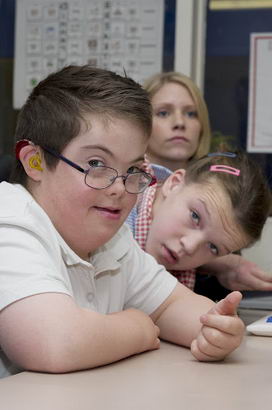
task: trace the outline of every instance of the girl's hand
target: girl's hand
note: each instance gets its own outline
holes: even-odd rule
[[[257,265],[250,261],[245,259],[238,255],[236,255],[238,263],[233,263],[233,266],[230,266],[225,269],[221,269],[221,271],[217,273],[217,277],[220,283],[225,287],[229,289],[236,290],[253,290],[272,291],[272,274],[264,271]]]

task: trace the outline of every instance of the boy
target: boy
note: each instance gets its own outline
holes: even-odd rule
[[[195,294],[180,284],[148,255],[141,250],[132,238],[128,227],[122,225],[136,201],[137,193],[142,192],[152,181],[152,177],[141,170],[151,127],[151,108],[146,92],[132,80],[107,71],[86,66],[69,66],[50,76],[35,87],[21,111],[16,131],[16,148],[17,162],[11,178],[12,184],[4,182],[0,185],[1,202],[0,207],[0,298],[1,302],[0,321],[1,370],[2,376],[24,369],[57,373],[68,372],[103,365],[140,352],[159,348],[159,337],[191,348],[193,355],[200,360],[220,360],[240,345],[245,326],[235,313],[241,297],[240,292],[234,292],[216,305],[211,301]],[[232,227],[238,242],[244,243],[246,239],[236,226],[230,211],[226,223]]]

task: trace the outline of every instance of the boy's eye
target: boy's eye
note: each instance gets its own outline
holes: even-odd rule
[[[213,254],[217,256],[219,253],[218,249],[214,244],[210,243],[209,246],[210,249]]]
[[[89,166],[92,167],[98,167],[105,166],[104,162],[100,160],[96,159],[91,159],[93,160],[88,161]]]
[[[141,172],[143,172],[143,170],[142,170],[138,167],[134,166],[130,166],[132,167],[128,168],[127,173],[130,174]]]
[[[200,216],[194,211],[191,212],[191,217],[194,223],[196,223],[198,226],[200,222]]]

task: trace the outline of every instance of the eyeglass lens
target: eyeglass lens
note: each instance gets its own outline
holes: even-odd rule
[[[113,184],[118,175],[117,171],[111,168],[100,166],[102,167],[97,166],[89,169],[88,173],[86,173],[85,181],[87,185],[93,188],[97,189],[101,189],[106,188]],[[125,189],[130,193],[139,193],[143,191],[150,183],[150,178],[142,172],[136,172],[138,173],[127,174],[126,176],[122,177],[125,185]]]

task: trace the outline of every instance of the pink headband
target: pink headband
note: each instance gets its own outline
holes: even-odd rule
[[[240,175],[240,170],[226,165],[213,165],[211,166],[210,167],[210,171],[215,172],[224,172],[238,176]]]

